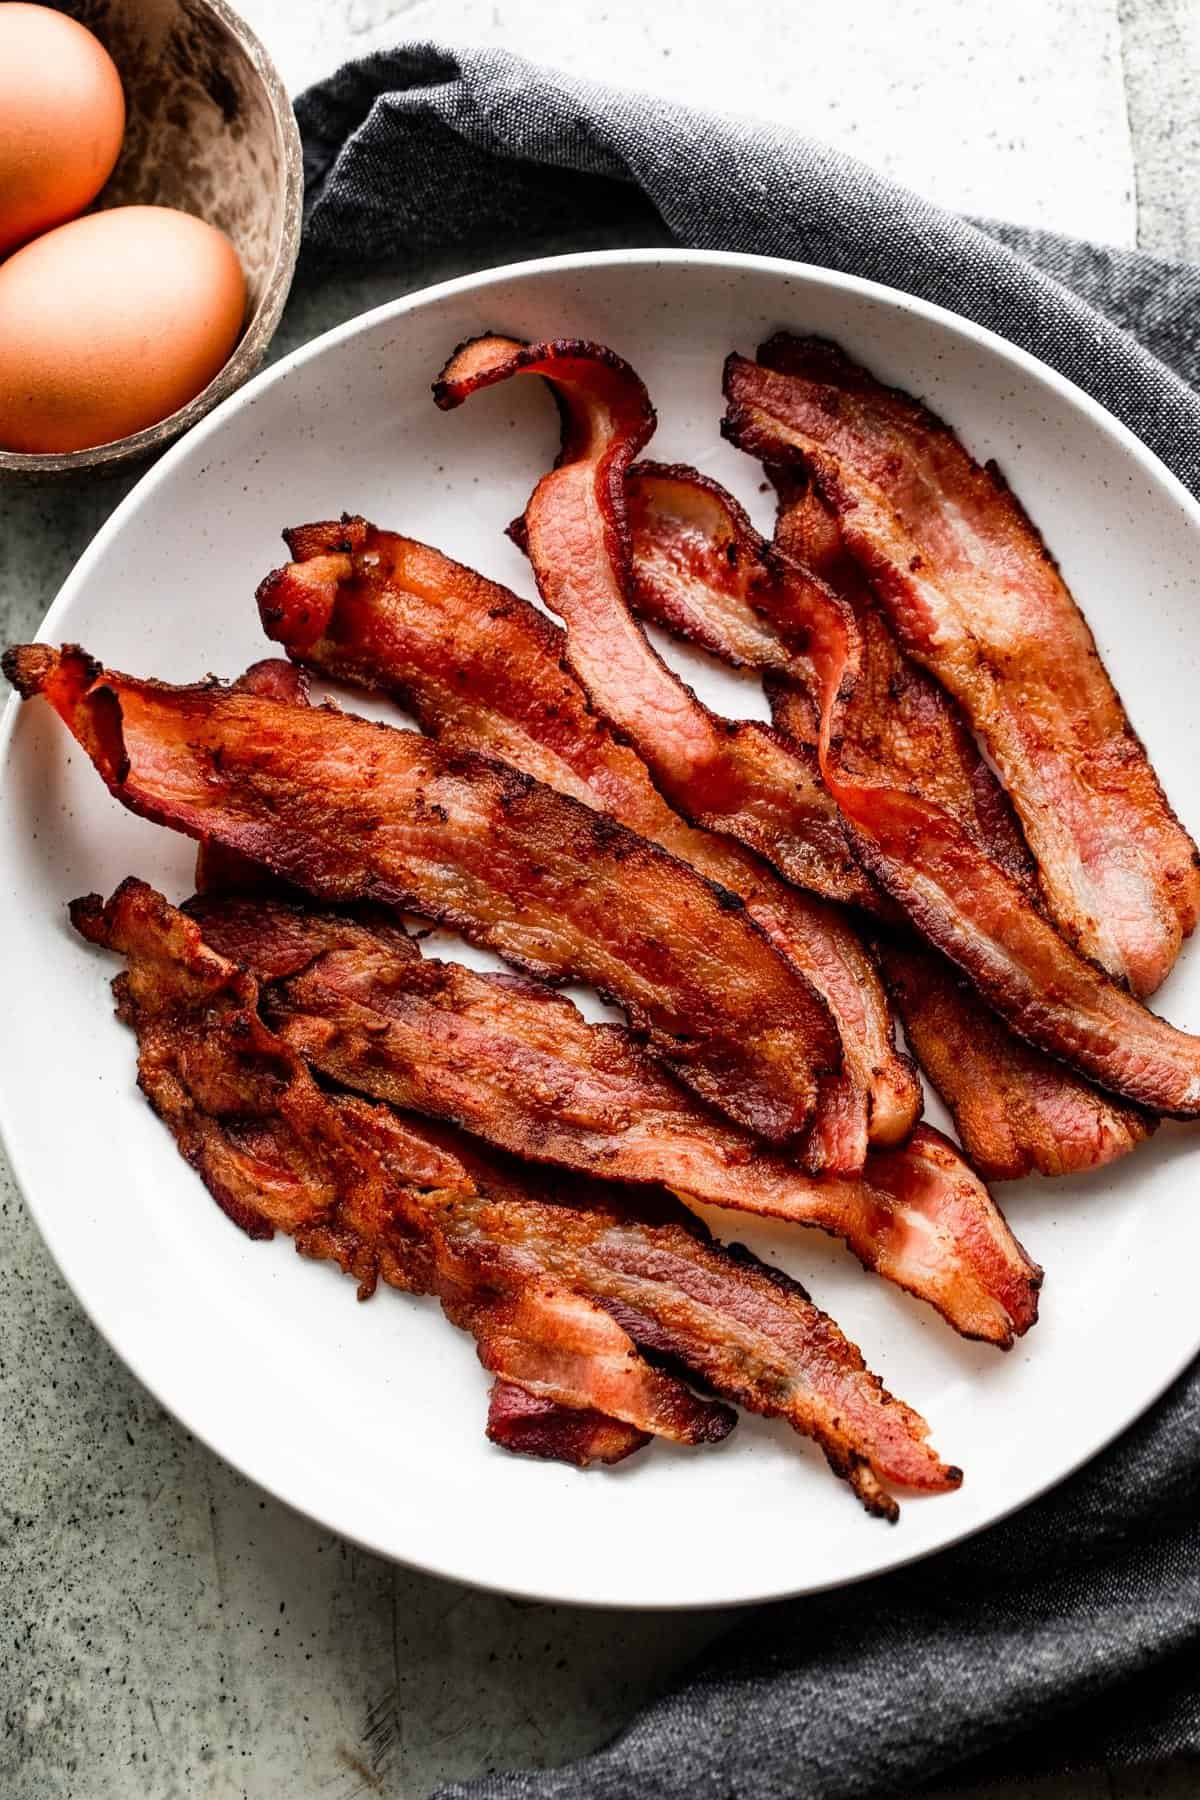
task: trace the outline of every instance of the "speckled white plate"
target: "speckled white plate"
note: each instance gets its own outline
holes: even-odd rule
[[[614,1471],[582,1473],[508,1457],[483,1439],[487,1377],[435,1305],[384,1292],[363,1308],[339,1272],[298,1259],[286,1239],[253,1245],[221,1216],[134,1088],[134,1041],[110,1014],[111,962],[68,931],[65,902],[135,871],[179,898],[188,892],[193,846],[121,811],[45,707],[12,705],[0,741],[0,924],[7,1008],[0,1053],[0,1118],[21,1187],[54,1256],[92,1320],[134,1371],[189,1429],[278,1497],[374,1550],[448,1576],[557,1601],[673,1607],[747,1601],[849,1582],[944,1546],[1029,1500],[1106,1443],[1162,1390],[1200,1346],[1200,1216],[1186,1134],[1169,1128],[1131,1160],[1085,1180],[1009,1186],[1001,1196],[1018,1232],[1047,1270],[1042,1322],[1009,1356],[959,1342],[930,1311],[871,1278],[820,1235],[716,1224],[790,1267],[861,1345],[872,1367],[931,1420],[938,1448],[967,1471],[959,1494],[906,1502],[897,1528],[867,1518],[813,1450],[784,1429],[747,1418],[723,1447],[683,1453],[658,1445]],[[727,481],[765,525],[770,511],[754,466],[719,441],[721,359],[779,326],[825,333],[955,421],[976,455],[998,457],[1059,557],[1182,817],[1200,828],[1200,720],[1195,703],[1200,645],[1193,577],[1200,560],[1200,508],[1129,433],[1047,368],[959,318],[870,284],[774,260],[651,251],[548,260],[448,283],[365,315],[291,356],[236,394],[165,456],[116,511],[60,591],[41,636],[78,641],[118,668],[175,679],[235,674],[265,651],[252,599],[258,578],[281,559],[280,527],[347,508],[424,537],[530,595],[529,570],[501,533],[556,450],[555,408],[538,384],[510,383],[449,416],[433,409],[428,384],[452,346],[486,327],[529,338],[570,334],[611,342],[646,378],[662,419],[652,453],[692,461]],[[1200,955],[1188,953],[1159,1002],[1173,1020],[1200,1029]],[[692,661],[698,686],[726,709],[766,716],[759,691]]]

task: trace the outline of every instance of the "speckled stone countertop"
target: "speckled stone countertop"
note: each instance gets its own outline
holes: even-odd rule
[[[0,1585],[4,1614],[0,1663],[0,1791],[7,1800],[276,1800],[347,1800],[369,1794],[416,1800],[441,1780],[491,1767],[559,1762],[605,1739],[654,1687],[721,1628],[721,1614],[600,1613],[515,1602],[393,1567],[354,1549],[263,1496],[175,1426],[98,1339],[53,1268],[6,1172],[0,1168]],[[347,58],[411,35],[496,43],[585,73],[803,125],[960,209],[1200,259],[1200,11],[1192,0],[1012,0],[1003,8],[964,6],[957,0],[861,0],[852,8],[745,6],[732,32],[725,0],[576,0],[241,0],[294,91]],[[0,489],[0,640],[30,635],[77,556],[133,480],[118,476],[71,487]],[[296,291],[275,348],[281,352],[371,305],[469,266],[445,262]],[[1123,1774],[994,1791],[1021,1800],[1101,1800],[1194,1795],[1195,1773],[1166,1771],[1148,1781]],[[527,247],[502,244],[469,265],[510,259]]]

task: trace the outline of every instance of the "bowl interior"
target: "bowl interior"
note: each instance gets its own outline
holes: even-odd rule
[[[249,319],[261,301],[279,248],[283,220],[284,144],[276,122],[271,93],[246,44],[222,13],[196,0],[65,0],[56,6],[95,33],[117,65],[125,91],[128,123],[120,158],[97,203],[102,208],[152,203],[188,211],[225,231],[237,249],[247,281]]]

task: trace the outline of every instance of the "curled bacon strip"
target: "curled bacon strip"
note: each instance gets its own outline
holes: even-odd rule
[[[513,1383],[497,1379],[489,1396],[487,1437],[513,1453],[585,1467],[597,1462],[610,1465],[627,1458],[650,1441],[649,1434],[618,1420],[611,1419],[593,1409],[572,1409],[532,1394]]]
[[[778,957],[737,899],[612,820],[498,762],[446,750],[418,734],[211,684],[178,688],[104,671],[81,652],[34,645],[6,652],[5,670],[24,697],[43,693],[87,751],[112,793],[135,813],[241,853],[327,901],[372,898],[443,920],[534,973],[585,979],[618,1000],[661,1057],[710,1102],[772,1140],[801,1132],[814,1106],[821,1076],[840,1065],[840,1044],[827,1007],[798,971]]]
[[[1104,1164],[1136,1147],[1154,1126],[1144,1112],[1106,1096],[1068,1068],[1016,1038],[944,961],[926,950],[888,940],[876,944],[911,1046],[950,1110],[973,1165],[987,1180],[1070,1173]],[[781,565],[733,499],[714,482],[689,469],[640,463],[628,481],[638,611],[736,667],[752,667],[764,672],[777,726],[817,745],[819,681],[807,650],[809,639],[779,595]],[[821,576],[851,605],[864,643],[862,675],[853,718],[858,741],[867,743],[869,758],[914,789],[933,797],[986,845],[988,854],[1033,893],[1033,867],[1007,799],[946,693],[899,649],[841,543],[837,523],[810,490],[788,492],[776,542]]]
[[[263,897],[298,898],[301,891],[248,856],[213,839],[202,837],[198,844],[195,866],[195,884],[198,892],[253,894]],[[276,658],[257,661],[230,684],[234,690],[273,698],[295,705],[309,704],[310,684],[307,672],[293,663]]]
[[[1174,815],[1097,652],[1094,639],[1042,540],[995,465],[978,466],[948,427],[912,398],[881,385],[833,344],[780,334],[759,350],[760,366],[733,359],[727,381],[733,407],[770,421],[761,446],[773,459],[803,465],[840,519],[846,543],[870,577],[903,645],[945,683],[984,738],[1019,813],[1054,920],[1072,942],[1143,996],[1165,977],[1200,910],[1200,865],[1195,846]]]
[[[851,853],[835,809],[813,763],[757,722],[717,719],[654,653],[627,604],[630,578],[624,483],[628,468],[653,431],[654,414],[644,387],[630,367],[604,347],[569,340],[528,346],[494,337],[477,339],[456,352],[433,387],[442,408],[456,407],[479,389],[520,374],[540,375],[551,382],[564,419],[563,451],[555,468],[540,481],[524,513],[523,533],[543,601],[567,626],[567,654],[574,672],[593,702],[637,748],[669,801],[695,823],[733,836],[771,861],[788,879],[827,898],[875,907],[879,898]]]
[[[934,1305],[959,1332],[1006,1346],[1035,1321],[1041,1273],[1024,1254],[984,1187],[940,1134],[921,1126],[903,1150],[871,1155],[861,1180],[814,1179],[705,1111],[654,1066],[623,1028],[588,1024],[570,1002],[521,978],[492,976],[420,957],[413,942],[388,924],[320,915],[283,905],[206,898],[188,903],[208,942],[263,981],[265,1015],[286,1042],[324,1075],[373,1097],[453,1123],[512,1153],[595,1176],[667,1186],[685,1198],[819,1227],[845,1240],[864,1265]]]
[[[884,1390],[855,1349],[793,1281],[739,1249],[715,1245],[701,1224],[667,1198],[629,1197],[594,1183],[551,1189],[458,1141],[353,1098],[322,1093],[296,1056],[260,1022],[255,979],[206,945],[198,926],[140,882],[128,881],[105,906],[94,896],[73,907],[74,922],[89,940],[121,951],[129,968],[116,984],[119,1012],[138,1034],[141,1085],[186,1155],[224,1205],[234,1196],[256,1236],[281,1227],[309,1254],[330,1257],[372,1285],[377,1272],[404,1287],[437,1294],[449,1318],[475,1335],[482,1362],[501,1378],[498,1413],[509,1410],[507,1387],[514,1384],[539,1401],[608,1417],[610,1445],[631,1442],[621,1426],[694,1444],[726,1436],[733,1419],[727,1405],[699,1396],[637,1353],[633,1341],[684,1366],[710,1388],[756,1411],[783,1418],[816,1442],[869,1509],[894,1519],[899,1509],[882,1482],[940,1492],[962,1479],[930,1449],[924,1420]],[[588,1416],[582,1438],[594,1442],[600,1425]],[[502,1439],[507,1427],[494,1407],[493,1420]]]
[[[811,492],[790,496],[772,546],[755,531],[741,506],[718,483],[686,467],[644,463],[636,466],[627,485],[634,548],[635,596],[638,611],[723,659],[764,672],[777,726],[818,753],[820,675],[811,655],[812,632],[828,605],[818,585],[804,590],[796,577],[814,573],[849,610],[857,633],[857,686],[841,723],[854,725],[854,743],[841,751],[865,766],[888,771],[899,783],[925,794],[971,829],[1013,876],[1032,885],[1033,866],[1007,797],[981,755],[957,708],[935,681],[901,651],[856,569],[842,551],[839,529]],[[801,566],[796,572],[777,551]]]
[[[789,887],[741,845],[690,826],[665,803],[638,756],[594,712],[566,665],[564,633],[535,607],[426,545],[353,519],[304,526],[285,534],[297,560],[267,576],[258,592],[264,628],[295,657],[321,674],[397,698],[428,733],[450,748],[478,748],[611,815],[738,895],[779,952],[800,968],[827,1000],[842,1036],[847,1072],[826,1082],[805,1154],[806,1165],[850,1174],[861,1167],[867,1143],[895,1144],[912,1130],[920,1095],[910,1063],[896,1052],[888,1008],[877,972],[850,925],[832,908]]]
[[[986,1001],[1017,1033],[1052,1057],[1059,1057],[1104,1088],[1149,1111],[1182,1117],[1200,1117],[1200,1041],[1157,1018],[1071,946],[1039,911],[1025,882],[989,854],[981,837],[918,787],[899,786],[890,769],[873,766],[870,727],[857,729],[864,641],[849,606],[817,578],[777,552],[787,577],[770,598],[808,631],[807,651],[819,684],[819,758],[826,783],[854,832],[858,853],[924,936],[968,975]],[[737,445],[775,465],[795,454],[790,432],[759,399],[783,379],[735,355],[726,364],[728,409],[722,430]]]

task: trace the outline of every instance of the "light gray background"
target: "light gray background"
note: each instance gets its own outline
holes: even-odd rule
[[[557,1763],[604,1740],[665,1677],[721,1628],[721,1615],[604,1614],[512,1602],[390,1567],[297,1518],[226,1469],[162,1413],[99,1340],[59,1280],[4,1170],[0,1171],[0,1791],[10,1800],[174,1800],[348,1800],[366,1794],[417,1800],[441,1780],[500,1765]],[[948,206],[1200,260],[1200,4],[1195,0],[905,0],[863,0],[832,7],[820,0],[407,0],[241,0],[295,91],[345,58],[413,36],[498,44],[572,70],[718,107],[790,121],[866,158]],[[130,482],[119,478],[72,487],[0,489],[0,640],[31,635],[69,567]],[[372,304],[467,266],[453,260],[323,284],[293,296],[277,352]],[[1120,1774],[994,1791],[1015,1800],[1194,1795],[1195,1772],[1168,1770],[1149,1779]],[[490,260],[510,260],[525,247],[499,244]]]

